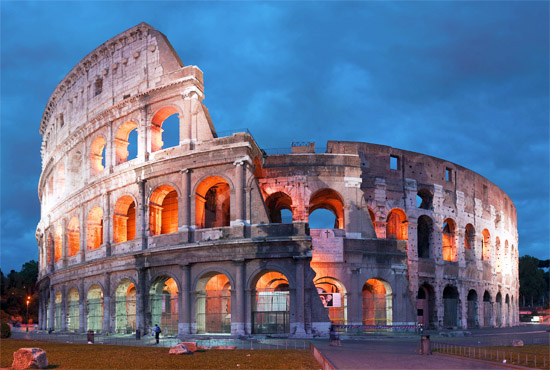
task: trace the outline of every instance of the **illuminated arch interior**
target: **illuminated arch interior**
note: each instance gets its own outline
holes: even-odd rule
[[[158,235],[178,232],[178,195],[175,189],[168,185],[160,185],[151,195],[149,204],[150,222],[150,231],[151,235]]]
[[[68,224],[67,237],[68,247],[67,245],[68,256],[70,257],[74,256],[79,252],[80,248],[80,232],[79,221],[77,217],[73,216],[70,220]]]
[[[152,285],[149,293],[152,325],[158,324],[162,329],[166,331],[168,335],[176,335],[178,332],[178,314],[179,310],[178,305],[178,288],[174,279],[170,277],[164,276],[156,279]]]
[[[178,112],[174,107],[165,107],[156,112],[152,119],[151,126],[151,152],[155,152],[160,150],[164,148],[165,141],[168,141],[163,133],[165,130],[164,124],[167,119],[169,119],[171,125],[178,125],[177,130],[173,130],[178,134],[176,140],[170,137],[170,143],[174,143],[177,139],[177,143],[179,144],[179,120],[174,119],[170,116],[176,116],[173,118],[177,118]],[[174,132],[171,136],[175,136]],[[168,145],[171,146],[176,146],[174,145]]]
[[[448,218],[444,222],[442,233],[443,260],[448,261],[456,261],[457,257],[456,244],[456,237],[455,239],[456,231],[456,224],[453,219]]]
[[[317,191],[312,195],[310,199],[309,210],[309,218],[316,211],[320,209],[324,209],[330,211],[335,217],[333,229],[344,229],[344,204],[341,196],[335,191],[331,189],[326,188]]]
[[[94,175],[101,173],[105,169],[105,164],[104,151],[106,142],[103,137],[99,136],[99,137],[95,138],[91,145],[90,150],[90,166],[91,174]]]
[[[103,243],[103,213],[100,207],[93,207],[88,216],[87,227],[87,250],[91,250],[98,249]]]
[[[134,239],[136,231],[136,214],[135,203],[132,197],[128,196],[123,196],[116,201],[113,217],[113,235],[114,243],[126,242]]]
[[[408,235],[407,218],[404,212],[400,209],[393,209],[389,214],[387,218],[386,231],[386,239],[408,240]]]
[[[197,333],[231,333],[231,296],[230,292],[231,286],[229,280],[224,274],[218,273],[210,273],[203,276],[197,284],[198,297],[196,309]]]
[[[391,286],[386,281],[379,279],[368,279],[362,289],[363,323],[365,325],[391,325],[392,321],[392,293]]]
[[[86,303],[87,307],[87,329],[96,332],[101,332],[103,327],[103,313],[104,311],[103,294],[101,287],[97,284],[93,284],[89,289],[87,295],[87,299]]]
[[[117,165],[125,162],[128,160],[129,152],[129,139],[130,135],[133,131],[137,129],[137,124],[132,121],[127,121],[120,126],[116,134],[115,139],[115,149],[116,163]]]
[[[292,223],[292,199],[286,194],[282,192],[277,192],[270,195],[266,200],[266,205],[268,209],[271,222],[274,223]],[[284,217],[285,215],[284,211],[290,212],[290,220],[288,217]]]
[[[195,215],[197,228],[208,228],[230,226],[230,187],[226,180],[221,177],[216,176],[212,176],[203,180],[197,188],[195,196],[195,207],[196,211]]]
[[[116,290],[115,297],[115,331],[118,333],[126,333],[130,334],[136,330],[136,289],[133,283],[128,279],[123,279],[119,284]]]

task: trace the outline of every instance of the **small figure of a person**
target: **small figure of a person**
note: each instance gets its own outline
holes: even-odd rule
[[[330,335],[330,346],[338,346],[342,345],[340,343],[339,333],[337,333],[335,328],[334,325],[331,325],[330,328],[329,337]]]
[[[159,344],[159,338],[161,330],[159,326],[157,325],[159,324],[155,324],[155,327],[153,329],[155,336],[156,344]]]

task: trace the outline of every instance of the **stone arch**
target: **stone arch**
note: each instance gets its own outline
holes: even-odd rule
[[[91,330],[95,332],[101,332],[103,329],[104,303],[103,288],[99,283],[93,283],[88,287],[86,297],[86,314],[87,330]]]
[[[227,334],[231,333],[231,290],[232,286],[229,278],[226,274],[215,271],[210,271],[201,275],[196,283],[197,298],[196,299],[196,325],[198,334],[210,333],[223,334]]]
[[[78,291],[75,287],[69,289],[67,296],[67,330],[72,331],[79,332],[79,311],[80,295]]]
[[[133,333],[136,329],[136,300],[137,286],[130,278],[124,277],[118,281],[117,287],[115,291],[115,332],[120,333]]]
[[[70,218],[67,229],[67,247],[68,257],[75,256],[79,252],[80,248],[80,222],[78,217],[74,216]]]
[[[341,325],[347,324],[347,292],[344,284],[337,279],[329,276],[315,278],[314,282],[324,307],[328,312],[329,318],[332,324]]]
[[[129,153],[128,149],[129,143],[129,137],[132,132],[137,129],[138,126],[136,122],[132,121],[126,121],[118,126],[115,137],[114,141],[115,151],[115,161],[116,165],[126,162],[128,159]]]
[[[151,121],[151,152],[155,152],[163,149],[164,142],[162,133],[163,133],[162,126],[166,119],[175,114],[182,115],[182,111],[178,106],[174,105],[167,105],[157,110],[153,115]],[[178,131],[179,134],[179,128]],[[179,137],[178,140],[179,143]]]
[[[468,223],[465,228],[464,245],[465,249],[470,250],[474,250],[475,248],[475,238],[476,234],[475,227],[470,223]]]
[[[86,240],[87,244],[87,250],[92,250],[100,248],[103,243],[103,210],[97,206],[92,208],[88,215],[87,224],[87,236]]]
[[[460,326],[459,323],[459,294],[457,288],[453,285],[446,285],[442,293],[444,314],[443,324],[445,328],[452,328]]]
[[[456,235],[456,231],[457,229],[455,221],[451,218],[446,218],[444,222],[442,230],[442,248],[443,260],[448,261],[457,261]]]
[[[55,234],[54,245],[55,249],[54,256],[54,262],[58,262],[61,259],[62,255],[63,234],[63,229],[61,225],[57,225],[55,228]]]
[[[159,327],[164,328],[165,334],[172,335],[178,334],[179,298],[180,289],[179,289],[177,280],[170,276],[166,275],[160,275],[153,279],[152,281],[149,292],[151,319],[151,325],[159,325]]]
[[[278,191],[273,193],[268,196],[265,202],[266,206],[268,209],[270,220],[273,223],[288,223],[283,221],[283,210],[290,211],[292,216],[292,204],[293,206],[292,198],[287,194],[281,191]],[[292,222],[292,219],[289,221]]]
[[[65,190],[65,184],[66,180],[65,167],[63,164],[60,164],[56,172],[55,189],[55,191],[58,197],[60,197],[64,194]]]
[[[224,176],[208,176],[200,181],[196,186],[195,195],[195,223],[197,228],[209,228],[230,226],[231,217],[230,204],[231,185]]]
[[[467,302],[467,328],[475,328],[479,327],[478,306],[478,296],[476,290],[472,289],[468,291]]]
[[[129,241],[134,239],[136,234],[136,205],[137,203],[132,195],[122,195],[117,201],[114,208],[113,217],[113,242],[117,243]]]
[[[425,328],[434,328],[437,321],[435,308],[436,297],[434,288],[428,283],[424,282],[424,283],[420,285],[418,290],[416,299],[417,303],[417,322]]]
[[[168,185],[160,185],[152,192],[149,198],[149,219],[150,235],[157,235],[173,233],[178,232],[178,202],[179,194],[175,187]]]
[[[423,215],[418,218],[417,225],[417,243],[418,257],[422,258],[433,259],[433,235],[433,220],[429,216]]]
[[[54,329],[57,331],[61,331],[63,327],[63,322],[62,324],[63,316],[63,295],[61,291],[58,288],[54,294]]]
[[[501,273],[502,271],[502,258],[501,251],[502,253],[500,238],[497,236],[495,240],[495,269],[496,273]]]
[[[345,224],[344,221],[344,201],[342,196],[336,191],[332,189],[328,188],[324,188],[316,191],[311,195],[309,202],[309,215],[319,209],[325,209],[333,213],[335,217],[334,229],[343,229]]]
[[[510,297],[507,293],[505,297],[504,316],[504,325],[506,326],[510,326]]]
[[[252,306],[252,334],[286,334],[290,333],[290,314],[291,310],[290,303],[290,283],[286,275],[276,270],[264,269],[254,276],[251,298],[253,299]]]
[[[490,233],[487,228],[482,231],[482,260],[490,260],[491,251],[490,234]]]
[[[492,325],[493,313],[493,308],[490,293],[486,290],[484,293],[483,297],[483,301],[484,323],[483,327],[491,327]]]
[[[500,291],[499,291],[496,296],[495,303],[495,323],[496,327],[500,327],[503,325],[502,316],[502,295]]]
[[[394,208],[388,213],[386,227],[386,239],[408,240],[408,230],[407,223],[408,225],[407,217],[404,211],[398,208]]]
[[[385,280],[377,278],[369,278],[364,284],[362,290],[362,317],[363,325],[391,325],[393,317],[393,298],[391,285]]]
[[[90,169],[91,175],[96,175],[104,171],[105,165],[105,149],[106,141],[103,136],[97,136],[92,142],[90,148],[90,152],[89,156],[90,160]]]

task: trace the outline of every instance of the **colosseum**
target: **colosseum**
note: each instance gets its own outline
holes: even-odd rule
[[[419,325],[432,329],[512,326],[518,323],[518,242],[516,210],[512,201],[500,188],[473,171],[442,159],[386,146],[357,142],[329,141],[322,152],[317,152],[314,143],[295,144],[284,154],[262,150],[247,130],[224,135],[216,132],[204,100],[203,72],[197,66],[184,66],[165,35],[143,22],[100,45],[75,66],[56,87],[45,108],[39,130],[42,137],[42,171],[38,188],[42,214],[36,233],[39,250],[40,329],[63,332],[144,333],[157,323],[168,336],[226,335],[231,336],[269,335],[295,337],[326,335],[331,324],[391,328]],[[329,213],[332,218],[325,228],[309,228],[310,215],[317,212]],[[174,125],[176,134],[167,137],[166,121]]]

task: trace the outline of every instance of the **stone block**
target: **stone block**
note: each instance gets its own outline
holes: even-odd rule
[[[14,353],[14,359],[12,365],[12,369],[16,370],[29,369],[43,369],[48,367],[48,362],[46,353],[43,349],[37,348],[22,348]]]
[[[178,344],[174,346],[169,350],[169,354],[174,354],[178,355],[185,354],[193,354],[193,352],[189,350],[189,349],[185,344],[181,343]]]

